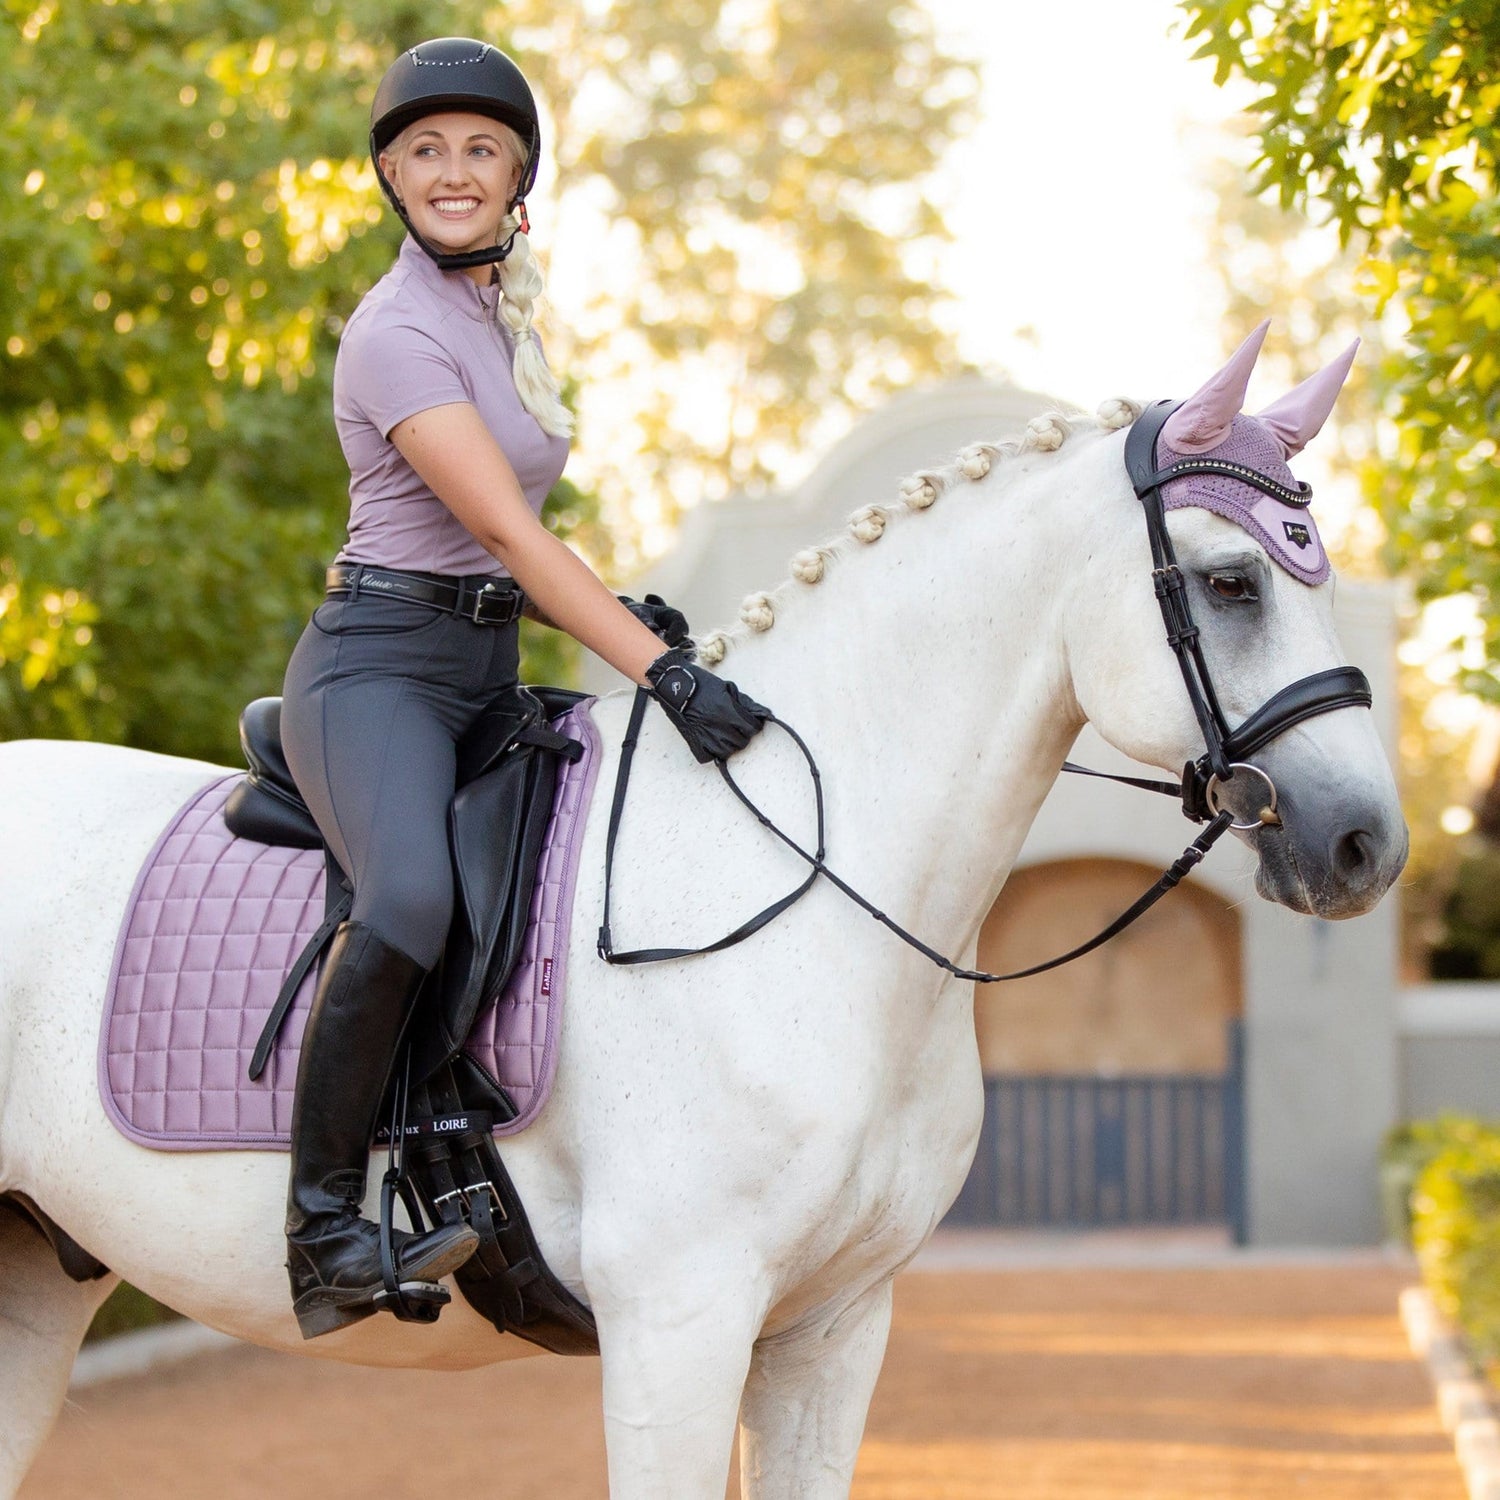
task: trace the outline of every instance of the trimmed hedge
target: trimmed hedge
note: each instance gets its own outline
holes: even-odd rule
[[[1380,1164],[1382,1208],[1388,1242],[1412,1248],[1412,1199],[1418,1180],[1430,1162],[1450,1149],[1471,1144],[1493,1127],[1473,1117],[1446,1114],[1434,1119],[1409,1121],[1392,1128],[1383,1139]]]
[[[1474,1120],[1453,1119],[1442,1123],[1441,1141],[1434,1138],[1428,1144],[1441,1145],[1423,1164],[1411,1196],[1412,1239],[1424,1279],[1441,1308],[1461,1327],[1475,1356],[1490,1370],[1500,1366],[1500,1129]]]

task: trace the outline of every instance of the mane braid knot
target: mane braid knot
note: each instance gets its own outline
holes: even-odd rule
[[[869,545],[882,538],[890,521],[903,514],[925,512],[958,479],[976,482],[987,477],[998,462],[1028,452],[1055,452],[1073,432],[1084,426],[1108,432],[1131,426],[1143,409],[1140,403],[1117,397],[1101,404],[1096,420],[1054,412],[1032,418],[1020,440],[972,443],[961,450],[954,465],[944,469],[920,471],[901,481],[897,505],[865,505],[850,515],[845,535],[797,551],[789,563],[793,580],[810,586],[824,581],[829,565],[848,551],[851,540]],[[777,602],[785,593],[784,586],[772,592],[756,592],[745,597],[740,609],[740,622],[735,628],[710,630],[697,641],[696,660],[712,668],[722,663],[732,645],[747,632],[758,634],[770,630],[775,623]]]

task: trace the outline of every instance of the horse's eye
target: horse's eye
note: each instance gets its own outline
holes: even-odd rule
[[[1238,602],[1246,602],[1258,600],[1258,595],[1252,581],[1244,575],[1228,573],[1215,573],[1208,576],[1208,587],[1219,597],[1226,600]]]

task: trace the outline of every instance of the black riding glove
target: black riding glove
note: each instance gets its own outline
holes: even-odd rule
[[[771,712],[745,695],[732,683],[695,664],[687,652],[675,649],[663,653],[646,669],[651,691],[685,739],[695,759],[701,763],[725,759],[743,747],[760,731]]]
[[[670,647],[692,650],[689,624],[682,612],[667,604],[658,595],[648,594],[641,603],[625,596],[617,596],[635,618],[642,622]]]

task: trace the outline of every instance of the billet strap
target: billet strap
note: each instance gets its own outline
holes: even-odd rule
[[[352,908],[353,892],[347,889],[328,912],[324,920],[314,932],[287,976],[268,1016],[254,1050],[247,1076],[253,1081],[258,1080],[264,1071],[282,1026],[304,979]]]
[[[522,728],[515,736],[513,743],[532,746],[557,755],[575,765],[582,757],[585,750],[582,743],[551,729],[544,724],[537,724]]]
[[[801,736],[772,713],[767,721],[781,728],[800,749],[812,775],[818,814],[818,844],[816,853],[809,853],[765,815],[741,788],[723,760],[714,762],[726,785],[763,826],[811,867],[809,875],[795,890],[716,942],[694,950],[660,948],[622,954],[613,951],[609,928],[610,894],[613,855],[634,751],[649,695],[643,688],[637,693],[620,758],[606,846],[604,912],[599,937],[599,956],[611,964],[630,965],[699,956],[723,950],[743,941],[801,898],[820,875],[893,934],[954,977],[977,983],[1007,982],[1046,972],[1087,954],[1131,924],[1190,873],[1233,822],[1232,812],[1221,812],[1139,899],[1098,935],[1060,956],[1018,971],[1000,975],[961,968],[893,921],[829,868],[825,860],[824,810],[821,777],[811,753]],[[1115,779],[1178,795],[1181,788],[1171,784],[1139,781],[1071,767],[1086,774]]]
[[[817,854],[812,871],[797,887],[715,942],[699,948],[651,948],[619,953],[613,947],[610,919],[613,861],[633,759],[647,704],[651,696],[647,689],[638,687],[620,756],[606,840],[603,910],[597,943],[598,954],[605,962],[620,966],[640,965],[708,954],[732,947],[762,929],[809,891],[820,871],[825,848],[825,824],[824,801],[820,774],[804,741],[773,714],[768,722],[776,723],[792,737],[808,763],[814,790],[817,820]],[[715,761],[721,775],[762,824],[779,835],[773,824],[742,794],[727,773],[724,761]]]

